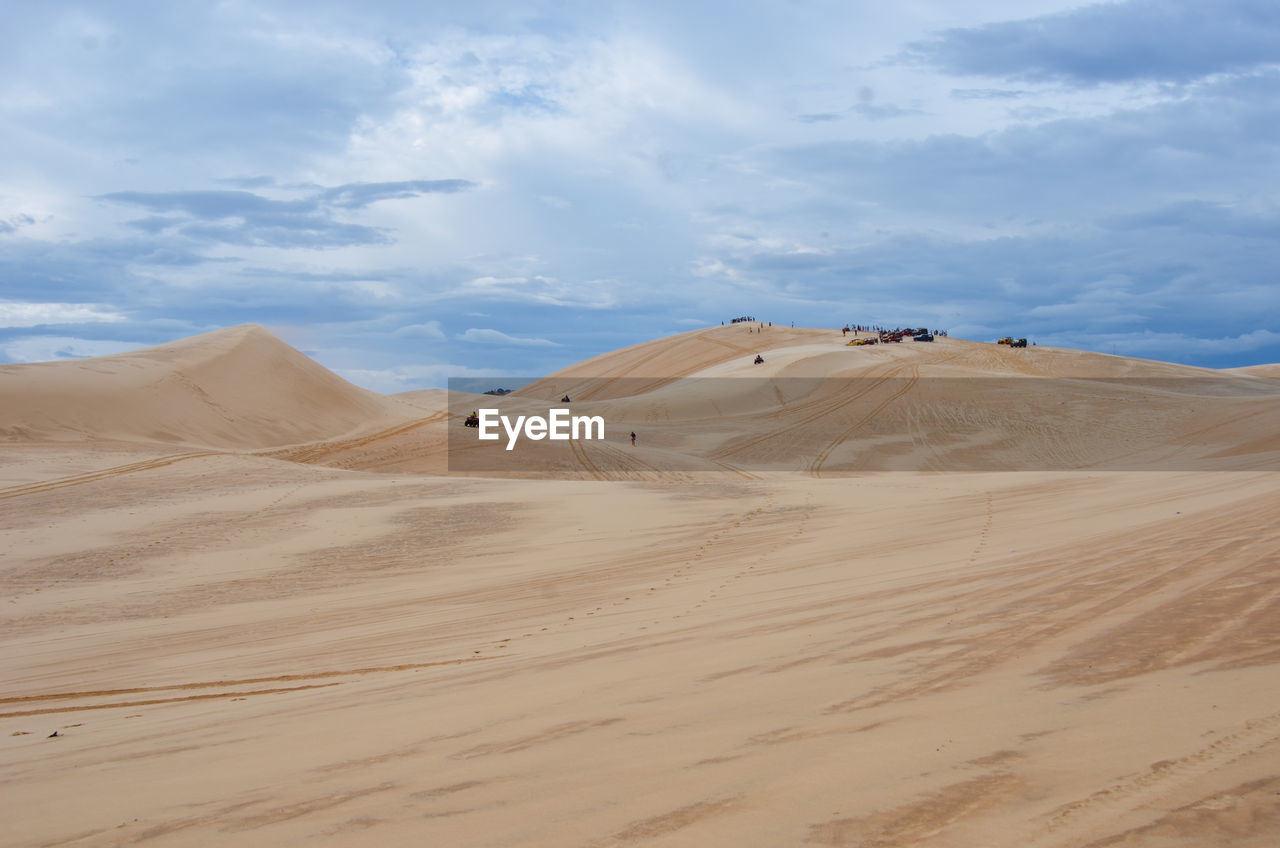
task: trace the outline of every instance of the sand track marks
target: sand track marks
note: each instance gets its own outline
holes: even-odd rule
[[[228,450],[195,450],[152,458],[40,482],[17,485],[0,489],[0,500],[12,499],[115,478],[125,475],[166,467],[182,461],[213,456],[238,455],[242,452]],[[372,444],[448,418],[447,411],[356,437],[303,445],[244,452],[251,456],[258,456],[306,464],[317,464],[326,457]]]
[[[323,459],[348,451],[366,447],[375,442],[395,437],[430,424],[448,420],[450,416],[448,412],[442,411],[426,417],[358,436],[347,438],[263,451],[257,455],[299,463],[320,464]]]
[[[0,490],[0,501],[110,479],[124,475],[164,467],[186,460],[217,455],[221,453],[217,451],[195,451],[159,457],[41,482],[8,487]]]
[[[596,480],[607,480],[610,478],[604,472],[600,470],[587,454],[583,446],[576,440],[571,439],[568,443],[571,451],[578,463]]]
[[[775,415],[798,415],[798,417],[781,427],[753,437],[732,443],[712,453],[709,457],[714,460],[722,460],[767,441],[779,438],[806,427],[862,398],[894,377],[897,370],[876,378],[867,378],[850,382],[852,390],[837,398],[827,398],[794,405],[778,411]]]
[[[907,381],[904,385],[887,397],[850,426],[841,431],[839,435],[825,446],[810,464],[808,471],[813,477],[821,476],[822,465],[829,459],[831,452],[844,443],[850,437],[882,412],[891,404],[911,391],[917,384],[919,380],[919,371],[917,366],[910,366]]]
[[[40,694],[0,698],[0,718],[7,718],[78,711],[123,708],[224,698],[242,698],[251,695],[300,691],[339,685],[342,681],[321,683],[316,681],[405,671],[482,661],[492,657],[471,657],[429,662],[320,671],[309,673],[175,684],[164,686],[139,687]],[[194,694],[175,694],[165,697],[119,700],[124,696],[158,694],[166,692]],[[76,703],[36,707],[32,705],[68,700]],[[295,686],[271,686],[246,690],[240,687],[300,683]],[[93,703],[97,699],[110,699]]]
[[[1222,768],[1280,741],[1280,712],[1247,721],[1238,731],[1226,735],[1206,746],[1176,759],[1156,762],[1145,772],[1116,781],[1082,799],[1061,806],[1050,815],[1041,838],[1032,840],[1034,845],[1061,846],[1080,845],[1080,830],[1093,830],[1090,824],[1109,825],[1118,817],[1158,803],[1180,787],[1192,783],[1199,777]],[[1070,834],[1061,832],[1070,829]]]

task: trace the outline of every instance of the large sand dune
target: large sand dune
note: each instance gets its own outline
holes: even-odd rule
[[[1278,383],[1267,368],[1221,372],[1046,348],[1018,350],[957,340],[848,349],[839,332],[736,326],[705,329],[597,357],[496,402],[515,410],[573,393],[573,408],[596,409],[624,426],[605,441],[527,460],[542,479],[446,472],[450,436],[469,435],[438,391],[385,398],[352,387],[258,328],[236,328],[132,355],[0,369],[0,771],[7,814],[0,845],[561,845],[930,846],[1275,845],[1280,805],[1280,513]],[[1000,408],[956,388],[976,379],[1002,386]],[[1025,470],[1048,451],[1075,471]],[[1100,429],[1090,421],[1136,419],[1140,428]],[[935,472],[864,472],[898,463]],[[621,435],[634,426],[643,436],[633,452]],[[940,473],[986,460],[992,470]],[[868,442],[879,459],[856,464]]]
[[[340,436],[354,430],[367,429],[410,413],[399,404],[350,384],[257,326],[247,324],[140,351],[90,359],[25,365],[0,365],[0,438],[30,440],[110,440],[152,442],[224,448],[258,448]]]

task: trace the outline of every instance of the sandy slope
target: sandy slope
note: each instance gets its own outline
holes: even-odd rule
[[[1276,378],[1280,378],[1280,364],[1262,364],[1264,365],[1250,366],[1227,370],[1237,373],[1254,376]]]
[[[1280,492],[1276,472],[1251,470],[1275,455],[1274,389],[1264,375],[1237,375],[1215,388],[1220,417],[1187,430],[1175,410],[1196,398],[1180,395],[1148,430],[1173,454],[1210,441],[1224,470],[940,473],[671,473],[656,463],[630,480],[498,479],[408,473],[441,465],[450,422],[439,393],[379,399],[330,380],[258,330],[236,330],[121,359],[4,370],[6,443],[0,449],[0,772],[7,812],[0,845],[592,845],[901,846],[1274,845],[1280,806]],[[1045,349],[1016,351],[964,342],[845,349],[837,332],[790,330],[760,368],[743,361],[736,326],[686,334],[596,359],[595,403],[665,409],[676,423],[704,413],[676,375],[728,381],[738,376],[924,375],[855,432],[888,441],[897,420],[935,449],[963,418],[922,417],[960,403],[926,378],[941,375],[1123,376],[1137,384],[1093,403],[1160,406],[1159,379],[1187,376],[1179,367]],[[728,389],[715,400],[734,424],[697,454],[737,443],[736,460],[763,461],[809,430],[834,438],[851,427],[823,394],[767,408]],[[254,395],[237,373],[291,374],[274,392]],[[1093,447],[1063,443],[1086,461]]]
[[[244,325],[134,352],[88,359],[30,365],[0,365],[0,438],[31,440],[116,440],[225,448],[257,448],[333,437],[409,416],[401,404],[349,384],[256,325]]]
[[[758,332],[736,326],[698,331],[600,356],[502,398],[459,397],[452,404],[456,414],[478,406],[498,407],[508,415],[546,413],[545,401],[570,395],[574,414],[603,416],[613,437],[604,443],[525,445],[517,465],[549,472],[585,472],[601,478],[630,474],[735,469],[743,472],[792,471],[825,474],[887,470],[964,471],[1107,468],[1114,470],[1279,469],[1280,383],[1259,376],[1049,348],[1016,349],[955,339],[849,348],[840,332],[780,328]],[[496,471],[512,467],[504,443],[454,444],[450,468]],[[760,365],[754,364],[750,341],[771,340],[771,332],[780,340]],[[628,445],[627,433],[642,434],[635,450]],[[590,367],[607,376],[589,379]]]

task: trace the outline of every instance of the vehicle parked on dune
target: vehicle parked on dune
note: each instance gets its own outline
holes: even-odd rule
[[[934,336],[926,332],[913,336],[913,341],[920,342],[934,342]]]
[[[1028,346],[1028,340],[1025,338],[1020,338],[1009,343],[1011,347],[1018,348],[1024,348]]]
[[[1010,337],[1005,337],[997,340],[997,344],[1006,345],[1012,345],[1014,340]]]

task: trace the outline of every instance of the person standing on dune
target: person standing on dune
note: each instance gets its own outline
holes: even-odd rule
[[[636,434],[633,430],[630,434],[630,436],[631,444],[634,446],[636,442]]]

